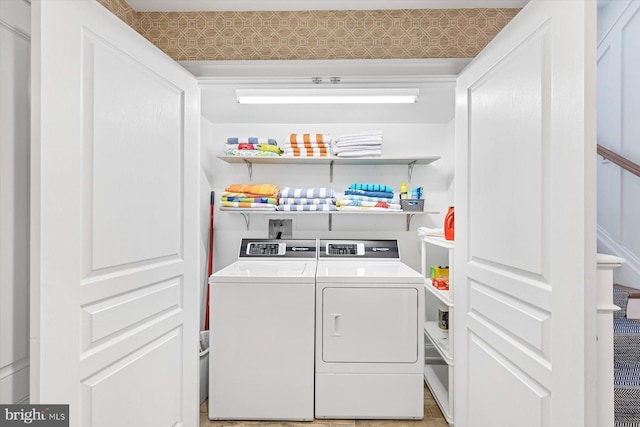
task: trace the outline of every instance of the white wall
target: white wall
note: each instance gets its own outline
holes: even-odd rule
[[[399,239],[402,259],[420,272],[420,257],[416,229],[421,226],[441,227],[446,209],[453,201],[453,85],[449,83],[438,89],[433,89],[434,97],[426,96],[418,106],[364,106],[248,106],[245,113],[227,96],[221,95],[220,91],[229,89],[207,84],[203,86],[202,101],[208,136],[202,138],[203,152],[212,159],[201,160],[212,168],[207,173],[209,181],[216,193],[216,204],[225,187],[233,183],[272,183],[279,187],[330,187],[341,193],[353,182],[388,184],[398,192],[402,181],[407,182],[408,189],[423,185],[426,199],[425,209],[439,214],[413,216],[410,231],[406,231],[406,216],[356,215],[332,215],[332,231],[328,231],[328,214],[282,214],[281,218],[293,218],[293,238],[348,238]],[[215,157],[224,153],[226,139],[230,136],[253,136],[274,137],[281,141],[292,132],[329,133],[335,140],[339,135],[368,130],[382,130],[384,134],[383,155],[438,155],[440,159],[429,165],[415,165],[410,183],[407,166],[393,165],[370,166],[362,165],[334,165],[333,182],[329,182],[329,165],[253,165],[253,178],[250,182],[247,168],[242,164],[229,164]],[[268,220],[281,217],[251,214],[248,230],[242,215],[221,211],[215,206],[214,272],[237,259],[240,240],[244,237],[268,237]]]
[[[618,0],[609,2],[599,10],[598,81],[598,143],[640,164],[640,77],[640,51],[638,44],[640,37],[640,0]],[[615,271],[614,282],[640,288],[640,182],[640,178],[610,162],[598,157],[598,251],[615,254],[626,259],[623,267]]]
[[[1,0],[0,5],[0,243],[0,403],[27,403],[29,398],[29,343],[28,246],[29,144],[29,111],[28,92],[30,52],[30,4],[22,0]]]

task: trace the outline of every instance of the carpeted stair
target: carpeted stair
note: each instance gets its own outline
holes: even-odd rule
[[[628,319],[625,315],[630,293],[622,287],[614,285],[613,294],[613,303],[622,309],[614,314],[614,382],[615,404],[615,427],[640,427],[640,321]]]

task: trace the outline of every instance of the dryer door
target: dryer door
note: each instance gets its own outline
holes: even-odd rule
[[[322,358],[324,362],[379,363],[416,363],[418,356],[418,291],[414,288],[400,288],[362,287],[352,288],[342,287],[338,288],[333,287],[323,289],[322,300]]]

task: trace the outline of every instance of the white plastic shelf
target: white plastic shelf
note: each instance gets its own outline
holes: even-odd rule
[[[437,297],[441,302],[449,307],[453,307],[453,302],[450,297],[450,290],[444,290],[438,289],[431,284],[431,279],[426,278],[424,285],[425,289]]]
[[[449,333],[443,331],[438,327],[438,323],[434,321],[428,321],[424,323],[424,331],[429,339],[434,345],[437,350],[446,363],[451,366],[453,365],[453,358],[449,351]]]
[[[424,375],[425,381],[442,412],[445,419],[449,424],[453,424],[453,417],[452,408],[450,404],[449,387],[449,372],[451,368],[446,365],[425,365],[424,370]]]

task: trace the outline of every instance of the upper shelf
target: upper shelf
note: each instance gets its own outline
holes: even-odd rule
[[[323,165],[327,164],[372,165],[399,165],[422,164],[428,164],[439,159],[441,156],[390,156],[372,157],[350,158],[337,157],[333,156],[329,157],[287,157],[283,156],[265,157],[235,156],[219,155],[218,158],[228,163],[244,163],[267,164],[319,164]]]
[[[407,165],[408,169],[408,181],[411,182],[413,167],[417,164],[429,164],[439,159],[441,156],[391,156],[347,158],[333,156],[327,157],[284,157],[286,156],[260,157],[219,155],[218,158],[228,163],[244,163],[247,167],[250,180],[252,179],[252,164],[288,164],[329,165],[330,169],[330,182],[333,182],[333,168],[335,164],[352,165]]]

